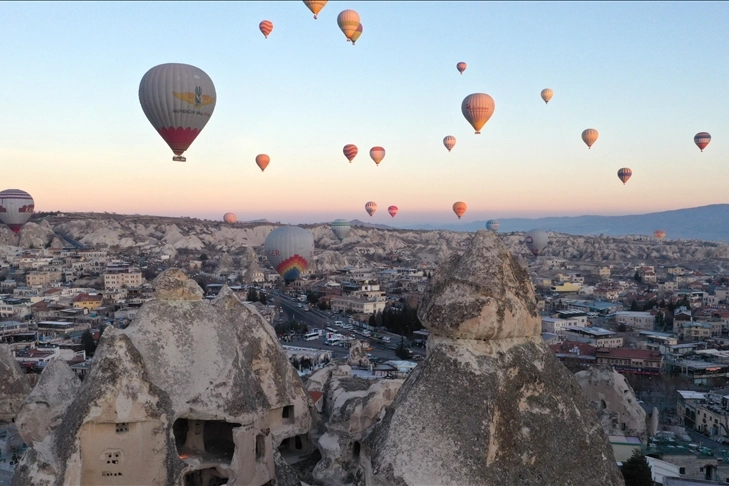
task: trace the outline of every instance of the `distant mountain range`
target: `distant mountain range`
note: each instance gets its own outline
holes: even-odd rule
[[[576,235],[598,235],[603,234],[607,236],[650,235],[657,229],[666,230],[666,239],[692,239],[729,242],[729,204],[717,204],[705,206],[637,215],[617,216],[594,216],[527,218],[511,218],[499,219],[501,232],[510,232],[527,231],[534,228],[541,228],[545,230]],[[430,230],[445,230],[471,232],[484,228],[486,221],[477,221],[472,223],[458,224],[420,224],[408,225],[400,228]]]

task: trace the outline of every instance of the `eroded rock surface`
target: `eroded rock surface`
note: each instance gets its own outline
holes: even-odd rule
[[[23,371],[7,345],[5,344],[0,344],[0,421],[10,422],[14,419],[20,408],[22,403],[31,391],[30,385]]]

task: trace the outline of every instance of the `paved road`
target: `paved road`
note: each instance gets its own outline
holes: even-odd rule
[[[4,470],[0,469],[0,486],[8,486],[11,484],[12,474]]]

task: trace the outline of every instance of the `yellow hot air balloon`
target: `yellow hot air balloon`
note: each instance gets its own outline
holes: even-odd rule
[[[353,35],[359,26],[360,24],[360,17],[358,13],[353,10],[348,9],[341,12],[338,16],[337,21],[340,28],[344,34],[348,41],[351,41]]]
[[[550,101],[553,96],[553,90],[548,88],[541,90],[541,97],[544,101],[546,105],[549,101]]]
[[[467,96],[463,101],[461,107],[463,115],[466,119],[474,128],[476,134],[480,134],[481,129],[491,117],[495,108],[494,100],[488,94],[482,93],[475,93]]]
[[[327,0],[303,0],[303,2],[309,9],[314,15],[314,19],[317,19],[318,14],[327,3]]]
[[[597,139],[599,135],[597,130],[591,128],[583,131],[581,136],[583,141],[588,147],[589,150]]]
[[[353,46],[354,46],[356,42],[360,37],[363,31],[363,27],[361,23],[359,25],[353,34],[352,33],[351,40]]]

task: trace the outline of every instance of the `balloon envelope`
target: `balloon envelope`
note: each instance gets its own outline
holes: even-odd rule
[[[468,65],[464,62],[458,62],[457,65],[457,69],[461,75],[466,70],[467,66]]]
[[[356,42],[360,37],[363,31],[363,27],[361,23],[359,25],[351,37],[352,45],[355,45]]]
[[[495,220],[488,220],[486,224],[486,228],[491,231],[496,232],[499,230],[500,225],[499,221]]]
[[[261,170],[264,171],[267,166],[268,166],[270,162],[270,158],[268,155],[264,154],[260,154],[258,155],[257,155],[255,160],[257,165],[258,165]]]
[[[366,203],[365,208],[366,212],[370,215],[370,217],[376,212],[377,208],[377,204],[372,201],[370,201]]]
[[[223,218],[224,222],[230,224],[234,223],[238,220],[237,219],[236,215],[233,213],[228,212],[227,214],[226,212]]]
[[[593,145],[598,138],[599,135],[597,130],[591,128],[589,129],[585,129],[582,133],[581,137],[584,142],[588,147],[588,150]]]
[[[385,156],[386,153],[384,148],[379,146],[375,146],[370,149],[370,155],[374,162],[378,165],[382,161]]]
[[[273,28],[273,23],[270,21],[266,20],[259,22],[259,28],[260,30],[263,34],[266,39],[271,32],[272,32]]]
[[[30,194],[22,190],[16,189],[8,189],[0,192],[0,221],[8,226],[13,232],[17,234],[34,213],[34,201]]]
[[[629,180],[632,175],[632,170],[629,168],[621,168],[617,173],[618,177],[623,183],[625,186],[625,183]]]
[[[317,19],[318,14],[326,4],[328,0],[303,0],[303,2],[309,9],[314,15],[314,19]]]
[[[486,124],[493,114],[495,107],[494,100],[488,94],[482,93],[475,93],[467,96],[463,101],[461,107],[462,113],[468,122],[473,126],[476,134],[480,134],[481,128]]]
[[[353,10],[348,9],[343,11],[338,15],[337,22],[340,28],[344,34],[347,40],[352,40],[352,36],[360,24],[360,17],[358,13]]]
[[[353,144],[348,144],[343,147],[343,152],[345,156],[349,161],[351,163],[358,153],[358,148]]]
[[[393,205],[392,205],[388,207],[388,213],[394,218],[398,212],[398,207]]]
[[[273,230],[267,237],[264,243],[264,251],[267,258],[276,271],[280,274],[287,284],[296,280],[306,269],[314,253],[314,239],[310,232],[298,226],[284,226]]]
[[[456,138],[452,136],[446,136],[443,140],[443,142],[448,151],[450,152],[455,145],[456,143]]]
[[[700,149],[703,153],[703,149],[710,143],[711,139],[711,135],[707,132],[698,132],[694,137],[694,142]]]
[[[553,96],[553,90],[548,88],[541,90],[541,98],[545,101],[545,105],[546,104],[550,101]]]
[[[467,206],[465,202],[460,202],[460,201],[453,204],[453,210],[454,212],[458,217],[460,219],[462,215],[466,212],[467,208]]]
[[[331,228],[334,234],[339,240],[341,242],[349,233],[351,229],[351,226],[349,221],[342,219],[335,219],[331,224]]]
[[[663,230],[658,229],[660,230],[656,230],[653,232],[653,236],[657,239],[665,239],[666,235],[666,232]]]
[[[548,242],[548,237],[547,233],[543,230],[539,229],[533,229],[526,233],[525,238],[525,243],[527,247],[535,256],[539,255],[546,246]]]
[[[187,64],[169,63],[153,67],[143,76],[139,88],[139,100],[145,114],[152,125],[170,147],[175,155],[172,160],[179,161],[187,160],[182,155],[189,147],[205,126],[213,113],[216,103],[216,92],[212,81],[206,73],[198,68]]]

